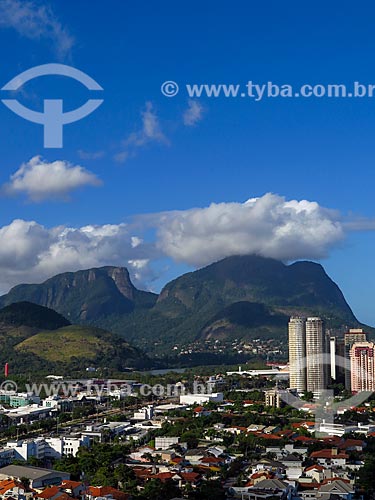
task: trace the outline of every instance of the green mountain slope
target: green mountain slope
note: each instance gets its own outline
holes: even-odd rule
[[[15,350],[21,354],[33,354],[44,362],[56,364],[63,366],[72,365],[76,368],[85,369],[88,365],[115,368],[121,370],[130,366],[138,365],[141,357],[140,352],[122,339],[107,331],[89,326],[71,325],[51,331],[42,331],[26,339],[15,346]]]
[[[98,368],[109,367],[116,370],[122,370],[129,367],[143,367],[148,366],[149,359],[136,348],[132,346],[121,337],[107,331],[90,326],[72,325],[62,316],[54,311],[42,306],[27,302],[13,303],[0,310],[0,365],[9,362],[11,373],[52,372],[60,371],[65,374],[76,370],[81,371],[89,366],[93,366]]]
[[[122,332],[128,339],[142,338],[145,348],[155,348],[155,340],[162,338],[166,344],[186,342],[207,338],[244,338],[286,336],[288,319],[292,314],[311,315],[321,315],[332,329],[359,324],[339,288],[328,276],[321,265],[310,262],[298,262],[290,265],[286,265],[278,261],[255,256],[228,257],[197,271],[186,274],[167,284],[161,292],[155,306],[144,316],[133,314],[132,329],[128,327],[130,318],[125,321],[117,320]]]

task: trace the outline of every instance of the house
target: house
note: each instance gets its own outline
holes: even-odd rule
[[[354,489],[352,485],[345,481],[338,479],[332,479],[331,482],[324,484],[320,486],[316,489],[307,490],[303,490],[299,492],[299,496],[304,500],[328,500],[332,499],[337,500],[352,500],[354,493]]]
[[[302,460],[298,455],[294,454],[290,454],[285,457],[280,459],[280,462],[285,466],[286,474],[289,480],[290,479],[298,479],[301,475],[303,471],[302,462]]]
[[[366,442],[362,440],[352,439],[346,439],[338,445],[339,449],[345,451],[355,451],[362,452],[366,445]]]
[[[319,451],[314,452],[310,454],[310,457],[318,462],[318,464],[322,465],[326,467],[334,465],[345,467],[346,463],[350,456],[344,452],[339,452],[337,448],[333,448],[331,449],[323,449]]]
[[[274,479],[275,475],[274,473],[266,471],[262,471],[260,472],[251,474],[249,481],[246,485],[247,487],[254,486],[258,483],[266,479]]]
[[[8,479],[0,481],[0,497],[7,498],[11,497],[17,500],[25,500],[26,496],[26,487],[21,482],[11,479],[9,480]]]
[[[149,461],[147,457],[149,455],[155,455],[155,449],[150,447],[145,446],[140,448],[130,454],[130,458],[134,460],[143,462],[147,462]]]
[[[173,450],[163,450],[159,453],[163,462],[168,462],[168,463],[172,462],[173,458],[175,458],[176,454]]]
[[[128,500],[130,497],[130,495],[114,488],[109,486],[90,486],[87,491],[86,499],[91,500],[101,499],[104,497],[108,499],[121,500]]]
[[[338,480],[332,479],[331,482],[322,485],[319,489],[319,493],[322,499],[326,498],[329,495],[335,495],[339,497],[344,500],[352,500],[353,496],[355,492],[353,486],[346,481],[339,479]]]
[[[186,484],[190,484],[193,488],[196,488],[201,482],[202,478],[200,474],[195,472],[184,472],[180,474],[181,478],[181,483],[180,481],[179,487],[182,487],[186,485]]]
[[[193,412],[195,417],[197,417],[210,416],[212,412],[206,409],[202,406],[199,406],[195,408],[194,407]]]
[[[235,487],[229,488],[229,494],[236,498],[241,498],[241,500],[283,500],[290,499],[295,489],[289,484],[277,479],[264,479],[256,484],[255,486],[247,487]]]
[[[317,464],[311,466],[306,468],[304,472],[306,477],[313,482],[320,483],[326,478],[326,473],[327,469],[324,466]]]
[[[226,461],[225,458],[214,457],[206,456],[208,457],[204,457],[199,460],[200,464],[205,466],[212,467],[220,467],[225,464]]]
[[[38,500],[70,500],[73,498],[60,488],[59,486],[51,486],[46,488],[41,492],[36,494],[35,498]]]
[[[84,492],[86,490],[86,486],[81,482],[77,481],[65,480],[61,482],[61,488],[70,495],[76,498],[80,497]]]
[[[185,455],[185,459],[192,465],[196,465],[200,464],[200,460],[205,457],[206,453],[205,449],[203,448],[198,448],[196,449],[192,449],[187,451]]]

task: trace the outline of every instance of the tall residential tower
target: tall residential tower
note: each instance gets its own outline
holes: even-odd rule
[[[326,389],[328,381],[327,353],[328,349],[323,321],[317,317],[304,318],[302,317],[290,317],[288,332],[289,334],[289,360],[290,388],[297,390],[298,394],[307,391],[312,392],[316,398]]]
[[[305,359],[306,355],[305,332],[305,318],[297,317],[291,317],[289,323],[288,331],[289,339],[289,362],[290,384],[290,388],[297,390],[298,393],[303,393],[306,389],[306,366]]]
[[[327,345],[324,326],[322,319],[318,317],[309,317],[306,321],[306,345],[307,391],[313,393],[314,397],[318,397],[327,387],[327,369],[328,367],[327,362],[324,357],[327,352]]]
[[[375,346],[372,342],[359,342],[353,344],[350,350],[351,376],[351,389],[353,393],[364,391],[375,391],[375,358],[374,354]]]

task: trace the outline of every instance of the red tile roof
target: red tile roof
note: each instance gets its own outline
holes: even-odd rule
[[[218,464],[223,462],[223,459],[222,459],[215,457],[205,457],[201,459],[200,458],[200,462],[204,464]]]
[[[83,483],[78,481],[67,480],[63,480],[61,484],[62,487],[68,489],[73,489],[77,488],[81,486],[84,487]]]
[[[49,499],[55,496],[60,493],[62,493],[64,492],[61,492],[61,488],[58,486],[50,486],[37,495],[39,499],[40,498],[45,499]]]
[[[201,478],[200,474],[194,472],[190,472],[188,473],[181,473],[180,475],[185,481],[194,483],[198,482]]]
[[[152,478],[158,479],[163,482],[173,479],[171,478],[176,474],[174,474],[170,472],[161,472],[152,476],[154,477]]]
[[[129,496],[128,494],[116,489],[109,486],[100,486],[96,487],[94,486],[90,486],[89,489],[89,493],[94,497],[98,497],[102,496],[111,495],[116,500],[128,500]]]
[[[24,485],[20,482],[14,480],[8,479],[0,481],[0,495],[3,495],[8,491],[14,488],[19,487],[23,489],[25,489]]]
[[[312,465],[306,468],[305,471],[309,471],[314,469],[320,471],[320,472],[325,470],[325,467],[322,466],[318,464],[314,464],[316,465]]]
[[[333,459],[331,458],[348,459],[349,455],[345,453],[337,453],[335,454],[332,449],[324,449],[322,450],[316,451],[310,454],[311,459],[312,458],[318,458]]]

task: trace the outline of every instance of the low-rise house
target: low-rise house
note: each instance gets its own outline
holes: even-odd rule
[[[143,462],[149,462],[149,455],[153,457],[156,453],[154,448],[146,446],[139,448],[130,454],[130,458],[133,460]]]
[[[87,500],[111,499],[118,500],[129,500],[130,495],[114,488],[109,486],[90,486],[87,491],[86,496]]]
[[[170,463],[175,458],[176,454],[173,450],[164,450],[157,454],[160,454],[161,458],[162,461]]]
[[[355,492],[353,486],[346,481],[340,479],[336,480],[337,479],[333,479],[326,484],[323,484],[319,489],[319,493],[321,496],[322,500],[326,499],[328,495],[331,496],[335,495],[337,499],[337,496],[344,500],[352,500]]]
[[[344,467],[349,459],[349,455],[344,452],[339,452],[337,448],[330,449],[325,449],[314,452],[310,454],[310,458],[311,458],[317,461],[317,463],[326,467],[333,465]]]
[[[290,454],[285,457],[280,459],[280,462],[284,465],[286,473],[288,479],[297,479],[301,476],[303,471],[302,460],[298,455],[294,454]]]
[[[241,499],[242,500],[291,500],[295,490],[293,486],[285,482],[278,479],[264,479],[256,484],[255,486],[247,487],[233,487],[229,489],[229,493],[232,497]]]
[[[8,479],[0,481],[0,497],[4,499],[10,497],[16,500],[25,500],[27,496],[27,490],[24,484],[18,481],[11,479]]]
[[[304,474],[309,481],[314,481],[312,482],[320,483],[327,477],[326,475],[327,471],[326,467],[323,466],[318,464],[314,464],[314,465],[308,467],[304,470]]]
[[[203,459],[206,455],[206,450],[202,448],[196,448],[198,449],[194,449],[188,450],[185,454],[185,460],[189,462],[192,465],[199,465],[202,458]]]
[[[69,494],[64,491],[61,487],[57,486],[46,487],[42,492],[36,494],[35,497],[38,500],[71,500],[72,498]]]
[[[78,481],[64,480],[61,484],[61,488],[70,495],[76,498],[80,497],[85,491],[86,487],[82,482]]]
[[[212,412],[202,406],[198,406],[193,409],[194,416],[197,417],[201,417],[210,416]]]
[[[345,481],[338,479],[332,479],[331,481],[325,484],[321,485],[317,488],[307,490],[303,490],[298,493],[300,498],[303,500],[352,500],[354,495],[354,489],[352,485]]]

